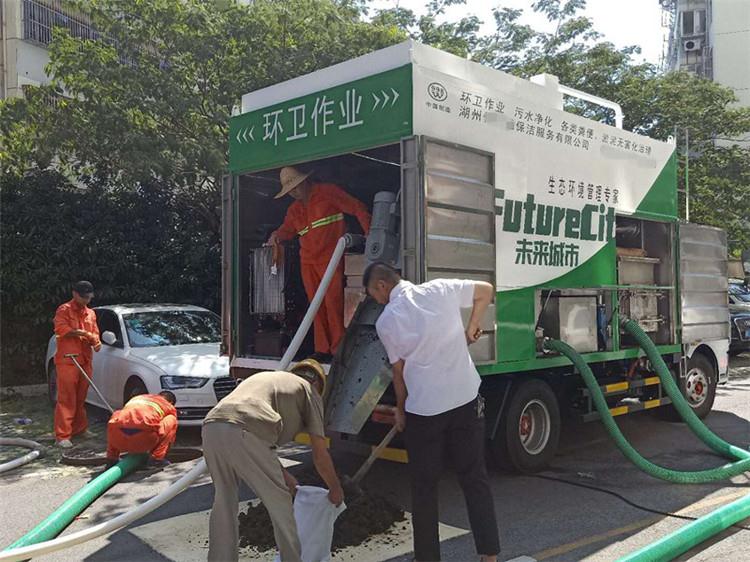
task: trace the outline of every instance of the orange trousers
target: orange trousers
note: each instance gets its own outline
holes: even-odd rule
[[[71,364],[56,364],[57,382],[57,400],[54,418],[54,429],[57,440],[68,439],[86,430],[88,425],[87,416],[85,408],[85,400],[89,387],[89,383],[76,366]],[[80,364],[87,374],[92,375],[92,364]]]
[[[345,332],[344,325],[344,264],[342,260],[334,274],[317,314],[314,319],[314,330],[315,352],[333,355]],[[313,299],[327,267],[327,264],[302,264],[302,279],[309,302]]]
[[[115,423],[109,422],[107,430],[107,459],[118,459],[121,453],[150,453],[157,461],[165,458],[171,446],[175,441],[178,425],[176,416],[166,415],[158,428],[146,426],[142,427],[128,427]]]

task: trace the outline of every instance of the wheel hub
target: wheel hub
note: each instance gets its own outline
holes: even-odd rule
[[[549,440],[551,429],[551,418],[547,407],[542,401],[534,399],[528,402],[522,411],[519,420],[518,430],[520,443],[526,452],[531,455],[538,454],[545,448]]]
[[[704,403],[708,395],[709,383],[707,375],[700,369],[694,368],[689,371],[687,375],[685,384],[686,392],[686,396],[690,405],[694,408],[698,407]]]

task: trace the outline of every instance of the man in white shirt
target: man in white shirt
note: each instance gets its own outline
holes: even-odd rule
[[[393,369],[393,384],[397,399],[396,425],[405,432],[411,479],[415,560],[422,562],[441,559],[438,529],[438,490],[444,451],[449,452],[464,493],[476,548],[483,562],[495,562],[500,549],[494,506],[484,459],[484,425],[483,400],[478,394],[480,378],[469,354],[468,345],[477,341],[481,335],[481,318],[494,298],[495,288],[486,282],[441,279],[418,285],[402,280],[398,272],[384,264],[374,263],[365,270],[363,282],[369,295],[385,307],[376,324],[377,333],[386,350]],[[464,331],[460,308],[472,308],[468,328]]]

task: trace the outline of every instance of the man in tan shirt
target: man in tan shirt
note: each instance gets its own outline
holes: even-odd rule
[[[275,450],[277,445],[288,443],[301,431],[310,435],[314,466],[329,489],[329,500],[336,505],[342,504],[344,494],[326,445],[324,430],[322,393],[325,385],[325,372],[318,362],[308,359],[294,366],[290,372],[279,371],[258,373],[245,380],[231,393],[217,404],[205,418],[202,432],[204,456],[214,484],[215,494],[209,525],[209,561],[238,561],[238,482],[241,478],[256,494],[268,510],[274,529],[275,539],[283,562],[300,562],[301,550],[294,515],[292,498],[297,482],[281,465]]]

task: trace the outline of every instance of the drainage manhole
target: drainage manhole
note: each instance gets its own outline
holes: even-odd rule
[[[94,450],[87,448],[73,448],[63,452],[60,462],[72,466],[98,466],[106,464],[106,456],[104,452]],[[198,458],[202,456],[202,452],[199,448],[185,447],[174,447],[168,452],[167,459],[172,463],[178,463],[190,461]]]

